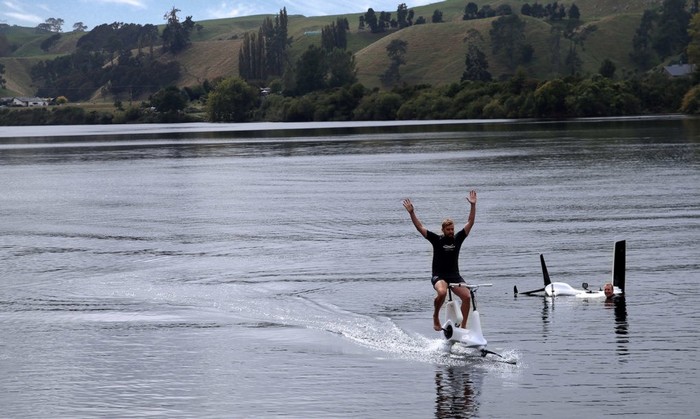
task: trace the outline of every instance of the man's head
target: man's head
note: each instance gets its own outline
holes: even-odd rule
[[[454,223],[452,219],[446,218],[442,223],[442,231],[445,237],[454,237]]]
[[[614,293],[614,289],[612,284],[610,283],[606,283],[603,288],[603,291],[606,297],[607,298],[608,298],[612,297]]]

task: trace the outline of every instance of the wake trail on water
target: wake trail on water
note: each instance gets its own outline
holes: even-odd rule
[[[478,352],[472,349],[449,344],[446,340],[426,337],[418,333],[410,333],[402,329],[390,318],[383,316],[375,316],[360,314],[345,310],[331,303],[313,300],[304,296],[287,297],[279,304],[267,306],[259,312],[270,324],[299,327],[328,332],[339,335],[359,346],[384,354],[380,358],[400,359],[449,366],[460,366],[476,364],[486,365],[492,363],[480,356]],[[511,360],[517,357],[513,352],[504,357]]]
[[[157,284],[145,284],[142,289],[133,285],[113,294],[107,301],[100,297],[85,307],[86,299],[80,299],[80,312],[70,311],[77,321],[121,324],[132,329],[136,323],[145,327],[167,326],[172,324],[187,325],[191,327],[208,327],[215,325],[233,324],[244,327],[263,328],[289,327],[303,328],[337,335],[354,344],[378,353],[378,358],[399,359],[439,365],[456,366],[485,363],[476,350],[449,344],[443,338],[430,338],[418,333],[404,330],[387,316],[361,314],[343,309],[329,302],[308,297],[297,289],[274,293],[274,298],[267,297],[270,292],[265,286],[252,288],[248,286],[213,289],[207,286],[188,284]],[[508,353],[503,355],[507,359],[516,359],[517,354]],[[100,311],[93,313],[89,308],[94,306]]]

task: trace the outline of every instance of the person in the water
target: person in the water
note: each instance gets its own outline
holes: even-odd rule
[[[606,299],[610,299],[614,297],[614,288],[612,284],[612,283],[607,282],[609,283],[605,283],[603,287],[603,291],[606,298]]]
[[[415,227],[433,246],[432,273],[431,282],[437,293],[434,302],[434,311],[433,315],[434,329],[437,331],[441,330],[439,312],[446,298],[449,283],[465,283],[464,279],[460,275],[458,263],[460,249],[463,242],[469,234],[474,224],[475,219],[477,196],[476,191],[470,190],[467,200],[470,204],[470,210],[467,222],[464,227],[455,233],[455,225],[451,219],[445,219],[442,224],[442,235],[438,235],[424,227],[416,215],[413,204],[410,199],[404,199],[403,204],[408,212]],[[456,287],[452,290],[461,300],[462,323],[461,327],[465,329],[469,312],[469,305],[471,300],[469,288]]]

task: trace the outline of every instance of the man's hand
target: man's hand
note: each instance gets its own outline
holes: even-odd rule
[[[408,212],[411,213],[414,211],[414,208],[412,203],[410,199],[407,198],[403,200],[403,205]]]
[[[474,205],[477,201],[477,194],[475,190],[471,190],[468,197],[466,198],[470,204]]]

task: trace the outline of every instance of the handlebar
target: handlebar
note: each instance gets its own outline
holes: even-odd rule
[[[456,283],[451,283],[447,285],[451,288],[454,287],[464,287],[472,289],[476,289],[480,287],[489,287],[493,285],[490,283],[480,284],[476,284]]]

